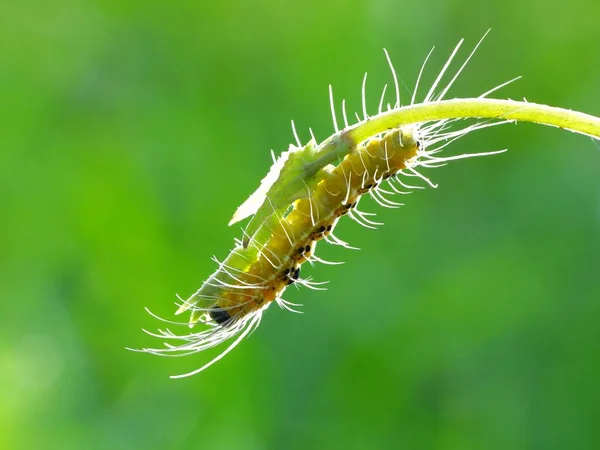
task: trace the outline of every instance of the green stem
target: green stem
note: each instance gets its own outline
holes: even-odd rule
[[[381,113],[346,129],[323,142],[317,149],[318,153],[323,153],[323,157],[319,158],[323,162],[331,162],[344,155],[356,144],[364,141],[373,136],[387,131],[391,129],[416,123],[447,119],[479,118],[512,120],[530,122],[562,128],[600,140],[600,118],[586,114],[561,108],[521,101],[489,99],[485,98],[473,98],[469,99],[456,99],[412,105]]]

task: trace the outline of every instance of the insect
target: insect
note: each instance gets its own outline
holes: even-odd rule
[[[137,350],[164,356],[177,356],[196,353],[232,341],[219,355],[198,369],[172,378],[188,376],[202,371],[222,358],[259,325],[265,310],[273,303],[293,312],[298,305],[285,301],[282,296],[288,286],[294,284],[314,289],[322,289],[321,284],[300,276],[304,263],[329,263],[316,256],[317,244],[322,241],[348,248],[353,248],[334,234],[338,220],[346,216],[369,229],[378,226],[371,214],[358,209],[361,199],[367,194],[383,207],[396,208],[402,205],[389,197],[409,193],[426,185],[436,187],[419,169],[439,167],[453,160],[501,153],[505,150],[483,153],[449,156],[439,156],[446,146],[473,131],[510,122],[507,118],[500,117],[460,127],[459,119],[439,119],[392,127],[383,132],[370,134],[367,138],[357,141],[347,137],[346,129],[368,129],[370,119],[366,105],[366,74],[362,86],[362,116],[357,115],[357,122],[351,126],[342,101],[343,128],[338,127],[331,86],[330,97],[335,135],[319,145],[314,137],[306,145],[302,145],[292,123],[297,145],[293,145],[277,159],[258,189],[236,212],[230,224],[252,216],[242,237],[223,261],[213,258],[219,267],[204,283],[198,291],[185,300],[180,298],[176,315],[188,312],[190,332],[177,334],[168,329],[147,333],[165,341],[165,348]],[[459,42],[423,100],[423,104],[436,104],[444,98],[481,43],[482,38],[447,84],[439,90],[440,83],[463,41]],[[394,79],[395,103],[387,106],[387,112],[401,108],[400,93],[396,73],[386,51],[386,56]],[[421,68],[411,100],[411,105],[415,103],[419,82],[431,51]],[[386,85],[381,96],[377,114],[384,112]],[[516,79],[493,88],[479,97],[484,97]],[[176,325],[184,324],[160,319]]]

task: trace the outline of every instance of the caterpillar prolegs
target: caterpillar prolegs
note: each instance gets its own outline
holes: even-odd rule
[[[300,276],[303,263],[328,263],[316,256],[316,245],[321,241],[352,248],[334,235],[337,222],[345,215],[366,227],[380,225],[373,221],[370,214],[357,209],[361,198],[368,194],[383,207],[395,208],[401,205],[388,197],[422,187],[407,184],[407,177],[435,187],[418,169],[437,167],[455,159],[498,153],[494,152],[443,157],[437,156],[448,144],[472,131],[508,122],[501,119],[477,123],[452,130],[458,120],[446,119],[414,123],[409,125],[396,124],[383,133],[372,135],[358,143],[345,131],[368,127],[370,118],[367,113],[365,89],[366,75],[363,84],[363,117],[354,125],[349,125],[344,108],[344,128],[338,129],[331,89],[330,96],[336,134],[319,145],[314,138],[304,147],[299,141],[277,160],[257,191],[236,212],[232,223],[252,215],[242,240],[237,240],[234,248],[223,262],[216,260],[218,268],[192,296],[180,302],[176,315],[190,311],[189,328],[201,327],[200,331],[193,330],[185,334],[175,334],[168,329],[147,333],[165,340],[165,348],[139,350],[148,353],[177,356],[207,350],[235,337],[233,342],[215,358],[197,370],[176,377],[187,376],[200,372],[224,356],[259,325],[264,311],[274,302],[285,309],[293,310],[296,305],[283,300],[282,295],[287,287],[293,283],[320,290],[320,285]],[[442,100],[477,48],[478,44],[445,87],[436,94],[439,83],[463,41],[458,45],[425,97],[424,103],[434,103]],[[390,62],[396,90],[396,103],[387,107],[388,112],[401,108],[399,87],[394,69]],[[382,114],[385,92],[385,87],[379,105],[378,114]],[[414,104],[422,69],[410,104]],[[494,91],[506,83],[484,94]]]

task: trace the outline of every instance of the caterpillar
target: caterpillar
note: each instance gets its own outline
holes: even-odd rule
[[[189,328],[202,327],[200,331],[177,334],[167,329],[146,333],[166,341],[164,348],[155,349],[145,348],[137,351],[166,356],[178,356],[196,353],[219,345],[233,339],[227,348],[203,366],[186,374],[173,376],[177,378],[199,373],[229,353],[238,343],[259,326],[264,312],[273,302],[292,312],[298,305],[284,300],[282,296],[288,286],[295,284],[314,289],[322,289],[321,284],[300,276],[304,263],[329,263],[316,256],[316,245],[321,241],[349,248],[354,248],[333,234],[338,222],[345,215],[366,227],[373,228],[380,225],[372,219],[372,214],[361,211],[358,207],[362,198],[367,194],[383,207],[396,208],[402,204],[391,200],[389,196],[405,194],[425,186],[408,184],[408,178],[436,187],[418,168],[436,168],[452,160],[500,153],[505,150],[491,152],[440,157],[438,153],[451,143],[473,131],[514,121],[503,117],[453,129],[458,119],[441,119],[393,127],[358,142],[348,138],[344,131],[359,126],[366,127],[370,120],[366,105],[366,74],[362,86],[362,115],[354,126],[350,125],[342,102],[344,128],[338,127],[331,86],[329,91],[335,135],[329,140],[344,151],[323,152],[326,142],[319,145],[314,137],[305,145],[301,144],[292,121],[296,144],[278,158],[256,192],[239,207],[229,225],[252,216],[243,236],[223,262],[213,258],[218,265],[217,269],[191,297],[179,300],[176,316],[189,311]],[[441,92],[435,92],[463,41],[459,42],[426,95],[423,103],[436,103],[443,99],[483,40],[485,34]],[[401,107],[398,79],[389,55],[385,52],[393,76],[396,98],[394,105],[386,105],[390,112]],[[414,105],[420,79],[431,51],[421,68],[411,100]],[[378,115],[384,110],[385,86],[380,99]],[[479,97],[484,97],[516,79],[493,88]],[[157,317],[167,323],[182,324]]]
[[[418,143],[409,132],[399,129],[388,133],[381,139],[373,139],[359,147],[336,167],[330,166],[325,168],[325,175],[313,192],[309,192],[306,198],[295,201],[290,210],[284,217],[278,217],[273,226],[268,226],[271,235],[262,246],[253,243],[259,251],[258,259],[245,270],[222,266],[235,283],[224,286],[231,289],[223,291],[221,296],[205,311],[201,309],[192,312],[191,323],[199,321],[198,312],[206,312],[212,321],[219,325],[227,325],[257,311],[276,300],[285,305],[280,296],[289,284],[298,283],[310,286],[310,282],[299,278],[302,263],[311,260],[317,260],[314,253],[318,241],[328,239],[335,243],[343,242],[333,236],[333,231],[339,219],[346,214],[362,216],[356,207],[362,195],[375,192],[378,185],[406,167],[406,162],[417,154]],[[187,301],[176,313],[182,313],[193,305]],[[241,272],[236,276],[232,271]]]

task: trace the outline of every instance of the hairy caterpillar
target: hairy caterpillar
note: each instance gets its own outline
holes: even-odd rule
[[[437,156],[447,145],[472,131],[509,122],[513,119],[508,113],[489,120],[452,130],[458,119],[442,119],[417,121],[409,125],[395,124],[382,132],[367,133],[366,139],[352,138],[352,129],[368,129],[371,118],[367,113],[364,76],[362,94],[362,117],[357,116],[358,122],[351,127],[342,102],[344,128],[338,128],[331,88],[330,96],[335,135],[319,145],[314,138],[306,145],[301,144],[294,129],[297,145],[293,145],[277,159],[259,188],[236,212],[230,224],[252,216],[244,234],[224,261],[215,260],[219,267],[191,297],[180,302],[176,315],[190,310],[189,327],[202,326],[202,331],[176,334],[167,329],[149,334],[166,340],[165,348],[140,350],[153,354],[174,356],[195,353],[218,345],[235,337],[233,342],[215,358],[198,369],[178,377],[191,375],[200,372],[222,358],[259,325],[263,313],[274,301],[282,308],[292,310],[295,305],[281,298],[285,289],[293,283],[320,290],[319,284],[299,276],[304,262],[328,263],[314,254],[320,240],[350,248],[348,244],[335,236],[334,229],[341,217],[348,216],[367,228],[379,225],[371,219],[372,214],[359,211],[358,205],[362,197],[368,194],[383,207],[395,208],[402,205],[389,199],[391,195],[408,193],[406,189],[423,188],[405,183],[406,177],[420,180],[431,186],[436,186],[416,169],[438,167],[451,160],[499,153],[503,151],[443,157]],[[426,95],[423,104],[437,105],[445,96],[479,46],[479,42],[446,86],[437,93],[440,82],[461,45],[460,41]],[[387,112],[401,109],[399,89],[396,74],[388,56],[394,80],[396,99],[394,106],[387,104]],[[430,53],[421,69],[411,101],[414,105],[419,82]],[[480,99],[515,80],[511,80],[481,94]],[[378,115],[382,114],[386,88],[379,103]],[[335,149],[327,152],[329,142],[333,142]]]

